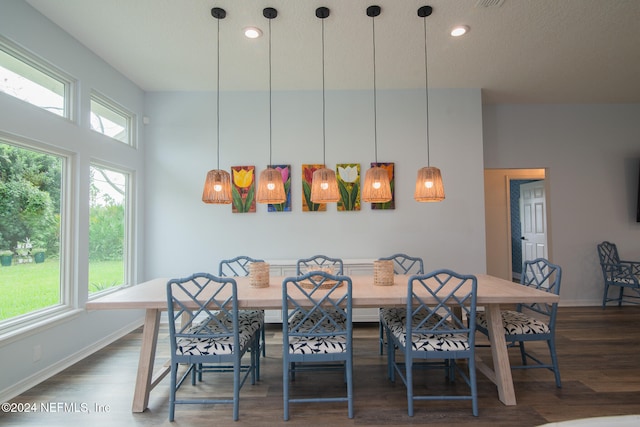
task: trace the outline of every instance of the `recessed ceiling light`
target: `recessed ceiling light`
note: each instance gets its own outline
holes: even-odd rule
[[[469,30],[470,29],[468,26],[464,25],[454,27],[451,31],[451,36],[455,37],[459,37],[466,34]]]
[[[259,28],[255,27],[248,27],[243,30],[244,31],[244,35],[248,38],[253,39],[260,37],[262,35],[262,31]]]

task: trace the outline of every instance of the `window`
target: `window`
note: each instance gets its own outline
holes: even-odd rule
[[[0,37],[0,91],[63,117],[70,118],[70,105],[72,80],[59,70],[32,55],[30,55],[4,38]]]
[[[65,223],[62,205],[66,158],[60,155],[20,147],[0,139],[0,262],[0,329],[30,320],[29,316],[35,320],[41,318],[44,311],[57,312],[57,309],[66,309],[67,300],[61,273],[62,258],[61,225]]]
[[[128,174],[105,167],[101,165],[93,164],[90,168],[89,265],[89,291],[90,295],[127,284],[129,233],[128,208],[129,178]]]
[[[91,96],[90,106],[91,110],[91,129],[128,145],[133,145],[133,133],[132,131],[133,115],[106,98],[94,92]]]

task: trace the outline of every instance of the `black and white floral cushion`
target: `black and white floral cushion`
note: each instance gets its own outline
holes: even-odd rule
[[[316,337],[304,337],[292,336],[289,340],[289,354],[316,354],[320,353],[324,354],[333,353],[342,353],[346,351],[347,347],[347,337],[343,335],[336,336]]]
[[[550,333],[549,325],[540,320],[516,311],[502,311],[502,321],[504,330],[506,335],[539,334],[545,334]],[[476,313],[476,324],[486,329],[487,327],[487,322],[485,313]]]
[[[289,341],[289,354],[295,354],[341,353],[346,351],[346,343],[347,339],[345,335],[336,335],[332,336],[290,336]],[[296,332],[303,333],[306,331],[313,332],[327,333],[339,331],[344,333],[346,326],[346,318],[340,315],[338,311],[334,309],[328,309],[330,318],[323,318],[323,314],[318,311],[311,313],[301,326],[300,324],[307,313],[300,312],[294,313],[289,323],[290,330],[295,327]]]
[[[234,350],[234,338],[232,337],[202,338],[193,337],[185,338],[181,338],[177,340],[177,354],[186,355],[217,355],[232,354]],[[254,334],[261,328],[264,318],[263,312],[259,310],[243,310],[238,312],[239,334],[239,344],[241,349],[244,349],[249,343]],[[227,331],[215,321],[211,320],[202,333],[227,333]],[[230,329],[232,328],[232,319],[218,312],[216,316],[224,325]],[[202,328],[202,322],[191,327],[188,333],[194,332]]]
[[[419,333],[412,333],[412,349],[415,351],[443,351],[468,350],[469,347],[467,334],[463,333],[458,334],[454,333],[439,334]],[[390,332],[394,335],[403,346],[406,345],[406,309],[402,308],[387,308],[380,311],[381,320],[389,327]],[[421,328],[436,328],[438,322],[442,319],[439,315],[435,315],[428,320]],[[412,326],[417,326],[426,316],[426,312],[422,312],[412,318]]]

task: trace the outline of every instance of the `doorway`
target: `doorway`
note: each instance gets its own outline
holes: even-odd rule
[[[512,201],[512,181],[542,181],[548,191],[549,182],[546,178],[546,169],[485,169],[485,215],[486,249],[487,258],[486,267],[488,274],[508,280],[514,280],[514,270],[516,279],[521,270],[522,256],[521,210],[518,195],[517,201]],[[544,208],[546,229],[548,230],[548,224]],[[545,200],[549,192],[545,191]],[[512,230],[513,226],[517,230]]]

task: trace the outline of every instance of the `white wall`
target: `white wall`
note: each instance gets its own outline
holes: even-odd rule
[[[75,291],[70,302],[77,312],[46,327],[24,331],[12,338],[0,340],[0,360],[2,367],[0,378],[0,402],[43,380],[95,350],[95,346],[103,345],[141,324],[142,312],[136,311],[112,312],[86,312],[83,308],[88,296],[88,234],[89,166],[91,161],[99,160],[108,162],[133,172],[135,189],[138,194],[143,194],[143,179],[135,180],[137,170],[140,179],[144,161],[144,134],[141,123],[144,93],[103,61],[22,1],[0,2],[0,34],[60,68],[78,80],[79,91],[75,100],[77,121],[66,120],[0,92],[0,131],[2,137],[17,141],[28,141],[41,147],[61,149],[71,156],[71,191],[67,196],[71,198],[71,210],[64,213],[72,219],[72,235],[68,236],[71,244],[70,283]],[[136,150],[89,130],[89,94],[91,89],[96,89],[138,115],[139,145]],[[143,241],[142,226],[134,236],[134,258],[138,260]],[[140,202],[134,206],[136,224],[144,213],[144,206]],[[34,349],[37,345],[42,351],[42,358],[34,362]],[[140,281],[144,273],[141,268],[136,268],[133,280]]]
[[[636,223],[636,211],[640,157],[640,104],[624,105],[513,105],[483,106],[484,136],[484,156],[486,168],[548,168],[547,182],[549,189],[551,240],[553,261],[563,267],[563,280],[561,292],[561,305],[601,305],[603,286],[596,245],[605,240],[616,243],[622,258],[640,260],[640,223]]]
[[[146,111],[151,123],[147,126],[145,219],[147,240],[145,262],[146,278],[188,275],[197,271],[216,272],[219,260],[242,254],[269,259],[295,259],[320,253],[341,258],[374,258],[399,252],[422,256],[428,269],[449,267],[466,273],[485,272],[485,253],[481,105],[480,90],[434,90],[430,92],[431,164],[442,169],[447,199],[441,203],[418,203],[412,200],[417,170],[426,164],[424,91],[386,91],[378,93],[378,160],[396,162],[396,210],[373,212],[367,202],[359,212],[337,212],[335,204],[329,205],[327,212],[302,212],[301,167],[302,163],[322,163],[321,92],[286,92],[273,94],[273,163],[293,165],[293,211],[284,213],[267,212],[267,205],[257,205],[257,213],[233,214],[230,205],[206,205],[200,200],[206,171],[215,168],[215,93],[149,93],[146,98]],[[227,170],[236,165],[255,165],[259,172],[268,162],[268,94],[263,92],[223,93],[221,97],[220,167]],[[360,162],[363,174],[374,159],[373,106],[371,91],[327,92],[327,164]]]

